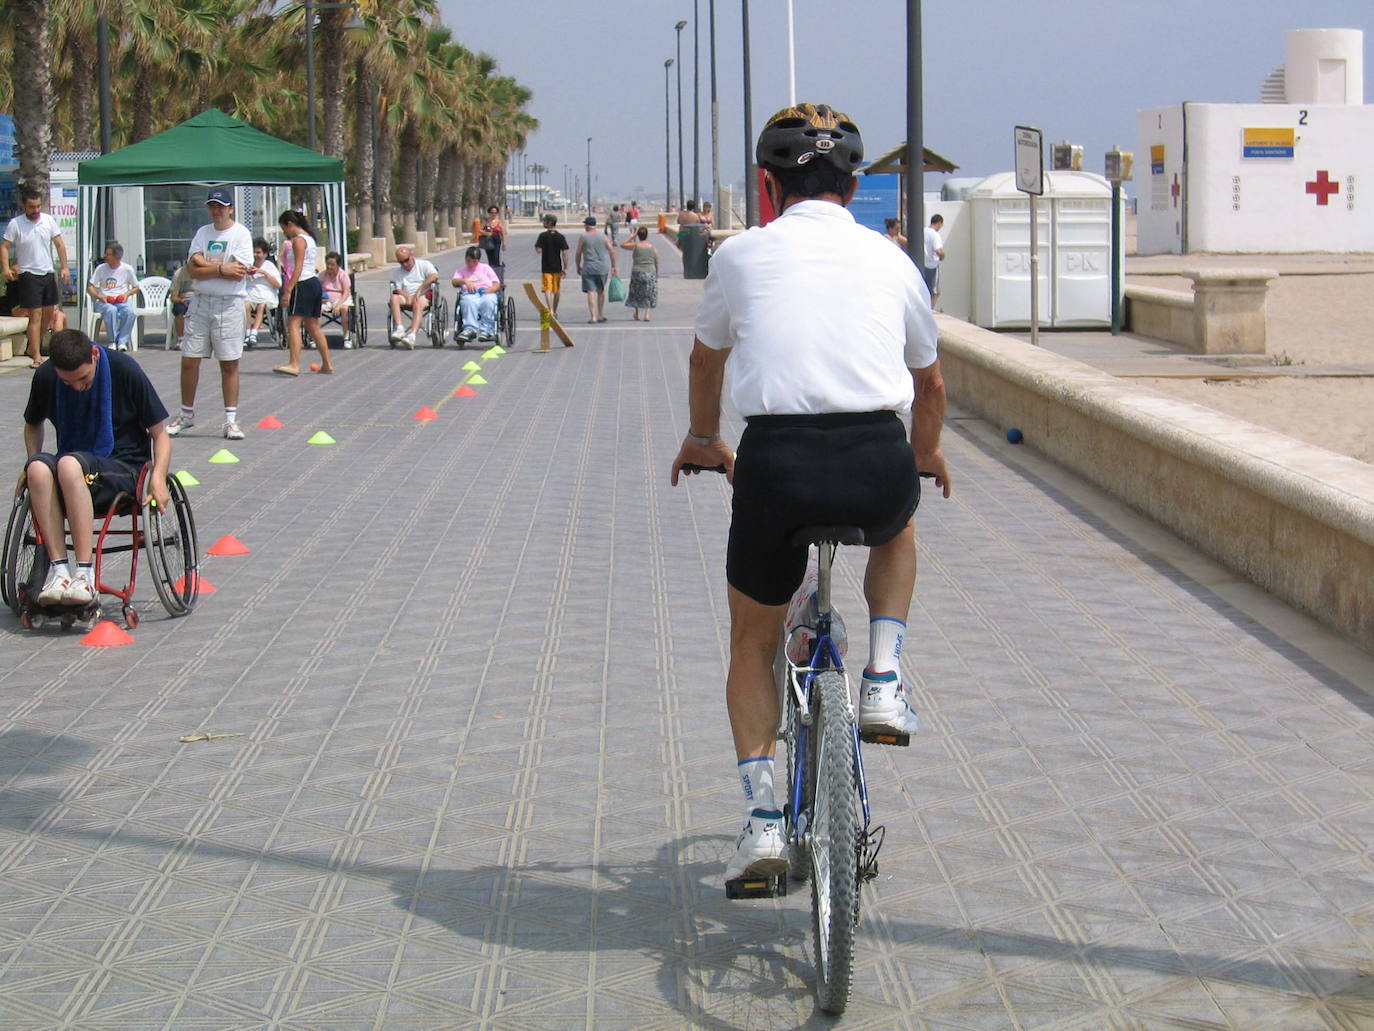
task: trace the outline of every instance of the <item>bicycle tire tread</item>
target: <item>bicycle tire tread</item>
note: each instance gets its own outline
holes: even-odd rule
[[[845,1010],[852,986],[854,933],[858,922],[859,894],[857,875],[859,824],[855,806],[856,788],[852,758],[852,729],[849,720],[848,686],[843,673],[828,670],[817,675],[817,711],[812,729],[818,760],[809,766],[818,792],[824,791],[827,827],[818,819],[814,831],[828,841],[813,840],[812,851],[825,847],[831,872],[828,880],[814,873],[812,877],[812,905],[818,1004],[823,1013],[840,1016]],[[829,894],[829,926],[822,936],[821,919],[821,891]]]

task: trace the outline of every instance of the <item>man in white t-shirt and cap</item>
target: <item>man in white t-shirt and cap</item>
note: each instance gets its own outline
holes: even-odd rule
[[[238,423],[239,364],[245,341],[245,302],[248,286],[247,277],[254,261],[252,237],[248,229],[233,220],[233,188],[217,187],[209,191],[205,205],[212,221],[198,230],[188,249],[188,270],[196,285],[184,337],[179,341],[182,354],[180,375],[181,411],[168,425],[168,433],[175,437],[194,425],[194,407],[201,361],[213,356],[219,363],[225,415],[222,433],[226,439],[239,440],[245,437]]]
[[[932,310],[935,306],[939,295],[939,277],[940,265],[945,256],[941,231],[944,219],[942,215],[933,214],[929,224],[924,230],[922,275],[928,289]]]
[[[0,274],[8,284],[7,293],[12,307],[26,309],[30,314],[27,329],[28,354],[34,368],[44,363],[40,347],[43,334],[54,326],[61,299],[60,281],[65,281],[68,273],[68,258],[59,225],[53,216],[42,211],[42,193],[26,187],[21,193],[21,213],[10,221],[0,242]],[[52,259],[52,249],[55,245],[60,262],[56,274]],[[10,247],[15,249],[15,264],[10,261]]]

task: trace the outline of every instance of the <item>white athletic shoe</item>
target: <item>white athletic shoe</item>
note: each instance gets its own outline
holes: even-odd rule
[[[76,576],[70,580],[62,594],[61,603],[70,606],[85,606],[94,600],[94,590],[84,574],[78,572]]]
[[[897,672],[877,673],[865,669],[861,682],[859,722],[861,731],[888,731],[909,735],[917,732],[919,725],[918,716],[907,700],[903,686]]]
[[[39,605],[52,606],[61,604],[71,583],[69,578],[60,576],[54,567],[49,567],[45,582],[36,599]]]
[[[389,340],[398,342],[402,340],[406,332],[399,326],[393,326],[390,331],[388,336]]]
[[[771,877],[786,873],[788,867],[784,829],[783,813],[776,810],[752,809],[737,841],[736,851],[725,869],[725,880],[729,881],[742,877]]]
[[[354,345],[351,336],[345,336],[342,341],[342,345],[345,350],[353,349]]]
[[[413,350],[415,345],[415,334],[412,332],[407,332],[402,336],[401,341],[406,349]]]
[[[167,425],[167,432],[169,436],[175,437],[185,430],[194,426],[194,419],[183,415],[178,415],[169,421]]]
[[[244,434],[237,421],[225,423],[223,427],[223,437],[230,440],[240,440],[244,439]]]

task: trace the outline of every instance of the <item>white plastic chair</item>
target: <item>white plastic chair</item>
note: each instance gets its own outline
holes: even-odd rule
[[[137,317],[131,343],[132,350],[137,350],[141,344],[142,334],[142,320],[144,316],[155,315],[162,315],[167,321],[165,336],[171,336],[175,323],[171,320],[168,299],[172,282],[167,277],[151,276],[140,280],[138,285],[142,303],[135,308]]]

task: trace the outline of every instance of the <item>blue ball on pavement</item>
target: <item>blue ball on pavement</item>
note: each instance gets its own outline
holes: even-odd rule
[[[1022,431],[1018,428],[1013,427],[1006,430],[1006,439],[1013,444],[1018,444],[1022,442],[1023,438]]]

